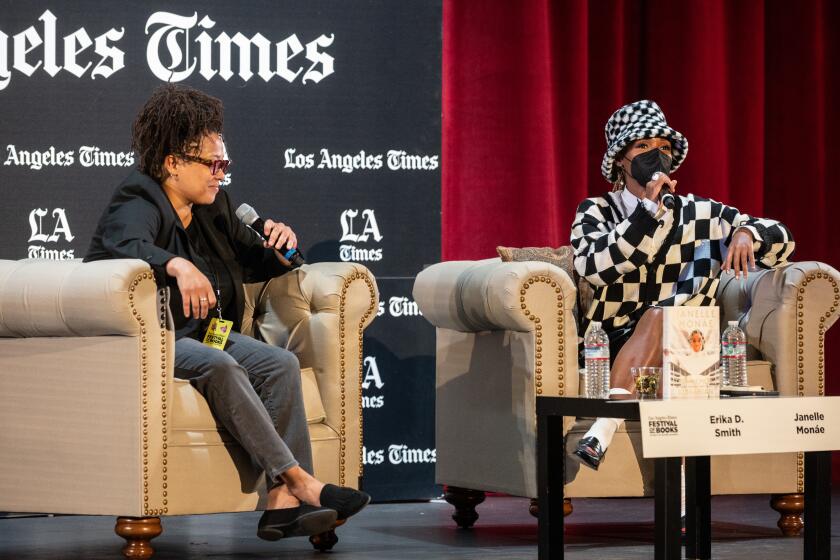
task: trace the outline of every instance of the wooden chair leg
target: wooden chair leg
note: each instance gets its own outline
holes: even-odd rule
[[[122,550],[124,557],[131,559],[147,559],[153,557],[154,551],[150,541],[162,533],[162,527],[159,517],[118,517],[116,521],[115,530],[116,534],[125,539],[128,542]]]
[[[483,502],[486,496],[485,492],[473,490],[452,486],[446,486],[444,496],[446,501],[455,507],[455,512],[452,517],[459,527],[466,529],[471,528],[479,517],[475,509],[477,505]]]
[[[804,527],[802,516],[804,512],[804,494],[776,494],[771,497],[770,504],[773,509],[780,513],[780,518],[777,524],[784,536],[789,537],[798,537]]]
[[[532,498],[530,502],[529,508],[529,512],[533,517],[538,518],[539,512],[538,499]],[[563,511],[564,517],[569,516],[573,511],[573,506],[570,498],[564,498]]]
[[[347,520],[341,520],[336,522],[332,529],[326,532],[310,536],[309,539],[314,548],[322,552],[326,552],[331,550],[339,540],[335,532],[336,528],[344,524]]]

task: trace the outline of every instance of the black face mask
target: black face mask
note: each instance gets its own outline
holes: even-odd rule
[[[658,149],[653,149],[636,156],[631,162],[631,175],[643,188],[651,181],[654,173],[659,172],[667,174],[671,168],[671,157],[665,153]]]

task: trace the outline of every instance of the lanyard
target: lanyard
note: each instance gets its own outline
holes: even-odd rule
[[[200,243],[203,254],[198,255],[204,259],[211,273],[211,284],[217,297],[216,311],[219,319],[222,319],[221,299],[221,292],[219,279],[213,260],[210,256],[209,244],[206,241],[203,230],[200,224],[193,218],[193,225],[197,228],[196,232],[197,232],[196,238]]]

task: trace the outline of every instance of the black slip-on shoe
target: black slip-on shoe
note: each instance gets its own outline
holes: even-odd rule
[[[357,513],[362,509],[370,502],[371,498],[367,493],[349,488],[345,487],[341,487],[331,484],[326,484],[322,490],[320,497],[320,503],[325,507],[330,508],[336,511],[338,520],[344,520]]]
[[[331,530],[338,516],[335,510],[324,507],[317,507],[307,504],[303,504],[294,508],[265,510],[259,522],[257,536],[265,540],[273,541],[283,538],[299,536],[309,536],[318,534]]]
[[[579,441],[573,454],[579,459],[581,463],[597,471],[605,455],[605,451],[596,437],[584,437]]]

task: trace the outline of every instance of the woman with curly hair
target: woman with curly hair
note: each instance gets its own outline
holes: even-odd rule
[[[84,261],[118,258],[142,259],[151,265],[159,285],[170,287],[176,338],[174,359],[176,377],[187,379],[205,397],[215,417],[265,472],[269,501],[259,522],[258,535],[267,540],[321,533],[362,509],[371,498],[365,493],[320,482],[312,476],[312,456],[301,388],[299,363],[293,353],[238,333],[244,308],[243,283],[264,281],[288,271],[287,263],[276,249],[298,244],[294,231],[283,223],[265,220],[265,242],[236,218],[227,194],[219,186],[231,161],[224,158],[222,101],[189,87],[169,84],[158,88],[140,111],[132,127],[132,147],[139,155],[139,166],[118,186],[97,227]],[[202,343],[212,317],[233,322],[228,341],[213,347]]]

